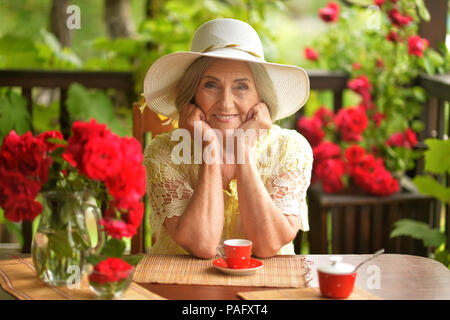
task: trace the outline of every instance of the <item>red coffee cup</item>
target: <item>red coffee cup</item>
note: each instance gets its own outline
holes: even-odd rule
[[[353,290],[357,272],[354,271],[354,267],[349,264],[341,263],[342,257],[335,256],[329,258],[334,262],[330,265],[322,266],[318,268],[318,275],[320,291],[322,296],[330,298],[339,299],[343,299],[347,298],[351,294]]]
[[[247,268],[249,264],[250,259],[252,250],[252,241],[244,239],[230,239],[224,241],[224,245],[225,257],[228,267],[234,269],[240,269]]]

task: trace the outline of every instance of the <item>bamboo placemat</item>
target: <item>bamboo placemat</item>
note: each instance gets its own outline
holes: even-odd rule
[[[309,277],[309,267],[307,262],[304,257],[300,256],[284,257],[274,257],[266,259],[258,259],[263,262],[264,267],[251,275],[241,276],[234,276],[223,273],[215,268],[212,263],[215,259],[204,260],[185,255],[145,255],[137,267],[133,280],[139,283],[191,284],[204,285],[250,286],[259,287],[286,287],[297,288],[306,287]]]
[[[241,292],[237,295],[246,300],[331,300],[321,296],[319,288],[301,288],[299,289],[283,289],[271,290],[259,291]],[[370,293],[362,289],[355,287],[351,295],[347,298],[341,300],[381,300],[381,298]]]
[[[21,300],[92,300],[96,298],[95,294],[90,290],[87,278],[87,275],[81,279],[79,289],[62,286],[55,287],[47,285],[38,278],[34,267],[30,258],[24,258],[16,257],[11,260],[0,260],[0,284],[3,289],[17,298]],[[136,283],[132,283],[126,292],[122,295],[121,300],[162,300],[163,298],[149,291]]]

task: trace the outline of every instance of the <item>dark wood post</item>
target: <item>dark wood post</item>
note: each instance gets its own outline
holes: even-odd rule
[[[422,37],[426,38],[429,42],[430,47],[437,49],[438,44],[445,41],[447,30],[447,18],[448,0],[425,0],[425,4],[430,14],[431,19],[427,22],[423,21],[420,25],[419,29],[419,33]]]

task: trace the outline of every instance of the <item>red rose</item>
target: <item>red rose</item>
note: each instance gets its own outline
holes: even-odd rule
[[[20,194],[28,198],[35,199],[41,188],[41,184],[34,180],[28,179],[19,172],[7,171],[0,167],[0,207],[4,206],[9,198],[13,198]]]
[[[124,214],[124,215],[129,226],[133,227],[133,228],[137,229],[141,223],[142,219],[144,215],[144,207],[143,202],[138,202],[138,203],[132,206],[127,208],[128,213]]]
[[[7,170],[13,171],[17,171],[28,177],[35,177],[39,179],[41,183],[45,183],[47,181],[49,168],[52,162],[51,158],[47,157],[45,144],[39,139],[32,136],[31,132],[26,132],[23,136],[18,136],[15,131],[11,131],[4,139],[0,154],[0,165]]]
[[[410,36],[408,39],[408,53],[411,55],[415,55],[422,58],[424,49],[428,46],[428,40],[420,37],[421,36]]]
[[[89,122],[76,121],[72,126],[72,135],[68,141],[68,145],[64,154],[63,153],[63,158],[71,164],[76,167],[80,166],[82,164],[83,152],[86,143],[93,139],[97,137],[106,137],[104,136],[110,133],[105,124],[98,124],[96,120],[93,119]]]
[[[103,284],[111,282],[118,282],[128,278],[130,272],[133,268],[133,266],[119,258],[110,257],[95,265],[94,270],[89,276],[89,282],[95,282],[99,284]]]
[[[37,136],[38,140],[39,138],[45,146],[47,151],[50,152],[54,151],[55,149],[59,147],[63,147],[65,145],[60,145],[52,143],[47,141],[47,139],[51,138],[63,140],[64,138],[61,132],[59,131],[47,131]]]
[[[343,140],[348,142],[353,141],[359,141],[363,138],[361,135],[368,125],[368,119],[364,107],[360,106],[356,107],[352,107],[341,109],[335,117],[335,121]]]
[[[304,57],[309,60],[316,61],[319,59],[319,54],[313,49],[309,47],[306,47],[304,50]]]
[[[384,63],[382,59],[381,58],[377,58],[376,60],[376,64],[377,68],[382,68],[384,67]]]
[[[126,161],[131,162],[137,164],[141,164],[143,160],[142,147],[140,143],[133,137],[129,138],[127,137],[123,137],[125,138],[121,138],[121,148],[123,156],[123,157]]]
[[[13,222],[19,222],[23,220],[27,220],[31,221],[35,219],[42,211],[42,207],[41,203],[35,201],[34,199],[22,194],[18,194],[13,197],[9,197],[6,202],[4,206],[4,214],[7,219]]]
[[[317,146],[313,148],[313,151],[314,163],[317,163],[327,159],[334,158],[340,158],[341,156],[341,151],[339,146],[331,142],[322,142]]]
[[[371,93],[372,86],[367,77],[367,76],[363,75],[353,79],[349,80],[347,85],[350,89],[359,94],[362,96],[363,102],[364,104],[368,104],[371,100]]]
[[[345,164],[341,159],[327,159],[318,163],[315,169],[315,172],[318,178],[322,179],[322,185],[325,192],[337,192],[343,189],[344,185],[342,182],[342,176],[346,173],[346,169]]]
[[[361,69],[361,64],[357,62],[354,62],[352,65],[352,66],[354,70],[358,70]]]
[[[344,154],[346,159],[350,165],[351,166],[357,164],[359,164],[362,160],[366,152],[365,149],[358,145],[352,145],[346,149]]]
[[[410,23],[413,19],[407,15],[404,16],[395,8],[392,9],[388,11],[388,16],[394,26],[401,27]]]
[[[405,140],[409,148],[412,148],[416,146],[418,142],[418,140],[416,134],[412,129],[408,128],[406,130],[404,134]]]
[[[391,30],[388,34],[387,33],[386,39],[391,42],[401,42],[402,40],[402,38],[400,37],[396,31]]]
[[[116,202],[138,202],[145,193],[145,168],[141,165],[137,165],[131,162],[122,163],[122,165],[119,170],[120,174],[113,176],[108,177],[105,182],[107,188],[111,195],[115,198]]]
[[[374,4],[378,6],[379,7],[380,7],[384,4],[385,0],[374,0]]]
[[[308,141],[312,147],[317,146],[322,140],[326,133],[322,130],[322,124],[319,118],[314,117],[310,118],[304,117],[300,117],[297,123],[297,129]]]
[[[399,133],[395,133],[390,136],[386,142],[387,145],[392,147],[396,146],[397,147],[403,147],[404,145],[404,137],[402,133],[400,131]]]
[[[383,113],[379,112],[375,112],[372,116],[372,120],[373,120],[376,127],[379,127],[381,124],[382,120],[386,118],[386,115]]]
[[[370,184],[366,188],[367,191],[375,195],[382,196],[387,196],[393,194],[399,190],[399,185],[397,180],[393,178],[389,171],[387,171],[383,166],[377,166],[374,171],[371,175]]]
[[[124,237],[132,237],[135,233],[136,232],[132,233],[133,229],[134,228],[129,228],[128,224],[121,220],[109,218],[105,218],[100,221],[100,224],[104,226],[105,227],[105,231],[108,235],[112,237],[112,238],[121,239]]]
[[[325,8],[323,8],[319,9],[319,17],[324,21],[328,23],[337,21],[339,17],[339,13],[340,9],[339,5],[335,2],[329,2]]]
[[[412,148],[416,146],[418,142],[417,137],[415,132],[409,128],[407,129],[406,129],[404,133],[399,132],[397,133],[392,134],[386,142],[387,145],[393,147],[399,147]]]
[[[334,112],[328,109],[324,106],[322,106],[314,113],[314,117],[320,119],[322,126],[328,126],[333,123],[334,119]]]
[[[121,168],[123,159],[122,154],[121,142],[120,138],[114,134],[108,134],[102,137],[98,136],[93,138],[85,144],[80,171],[88,177],[92,179],[103,181],[112,176],[116,176]]]

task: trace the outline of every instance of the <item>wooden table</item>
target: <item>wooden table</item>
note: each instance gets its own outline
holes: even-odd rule
[[[411,299],[430,300],[434,299],[445,300],[450,300],[450,270],[440,263],[434,260],[418,256],[395,254],[384,254],[362,266],[358,271],[356,286],[383,299],[407,300]],[[237,292],[263,290],[273,290],[274,288],[225,286],[197,285],[157,284],[139,283],[145,288],[168,299],[185,300],[233,300],[238,299]],[[306,259],[311,262],[311,278],[310,287],[318,287],[317,272],[317,267],[324,264],[328,264],[330,255],[306,255]],[[345,263],[356,265],[371,255],[341,255]],[[10,295],[0,289],[0,299],[12,299]]]
[[[435,299],[444,300],[450,300],[450,270],[435,260],[418,256],[395,254],[384,254],[362,266],[358,271],[356,286],[383,299],[406,300],[412,299],[429,300]],[[139,283],[145,288],[168,299],[193,300],[233,300],[238,299],[237,292],[261,290],[271,290],[275,288],[247,287],[198,285],[159,284]],[[317,267],[324,264],[328,264],[330,255],[306,255],[307,260],[311,261],[311,273],[312,279],[308,286],[318,288]],[[355,266],[371,255],[339,255],[343,257],[343,262],[351,264]],[[379,282],[375,281],[377,272],[379,276]]]

